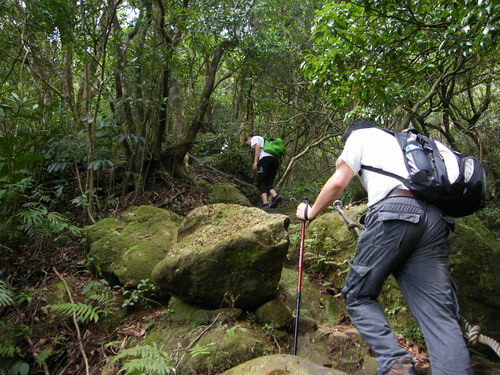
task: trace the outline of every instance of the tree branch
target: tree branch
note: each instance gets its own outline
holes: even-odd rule
[[[307,153],[308,153],[310,149],[320,144],[326,140],[334,137],[339,135],[340,134],[335,134],[333,135],[323,135],[317,138],[308,145],[299,153],[290,159],[290,160],[284,173],[279,181],[276,185],[278,187],[287,177],[290,173],[292,168],[296,161],[300,159],[302,157]]]

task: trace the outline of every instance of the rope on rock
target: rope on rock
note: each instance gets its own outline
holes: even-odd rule
[[[479,343],[487,345],[494,351],[496,355],[500,358],[500,344],[496,341],[490,337],[484,335],[480,333],[481,329],[479,326],[472,326],[463,318],[461,318],[462,323],[466,331],[465,336],[466,340],[472,345],[476,345]],[[355,223],[343,212],[342,207],[342,202],[338,200],[334,202],[333,206],[329,207],[331,209],[335,209],[339,213],[346,223],[350,231],[354,230],[359,235],[362,229],[363,229],[361,225]]]
[[[481,329],[478,325],[472,326],[463,318],[461,318],[462,323],[466,331],[465,333],[465,337],[471,345],[476,345],[479,343],[487,345],[494,351],[496,355],[500,358],[500,344],[490,337],[484,335],[480,333]]]
[[[355,223],[346,215],[342,209],[343,205],[341,200],[336,200],[330,208],[336,210],[344,220],[346,223],[350,231],[353,232],[353,231],[359,236],[362,230],[363,229],[361,225]]]

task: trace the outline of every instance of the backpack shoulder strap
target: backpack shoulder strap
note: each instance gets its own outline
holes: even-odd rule
[[[358,174],[361,176],[362,170],[364,169],[390,177],[394,178],[402,182],[406,182],[406,178],[396,174],[384,170],[380,168],[372,167],[374,166],[361,165],[361,169]],[[403,152],[404,146],[408,137],[409,132],[397,132],[387,129],[381,128],[379,129],[395,137],[399,143],[401,151]]]
[[[429,137],[424,137],[425,141],[431,146],[432,150],[432,155],[434,164],[436,171],[437,177],[441,176],[441,181],[438,181],[445,185],[449,184],[447,169],[444,157],[439,150],[438,146],[435,140]]]

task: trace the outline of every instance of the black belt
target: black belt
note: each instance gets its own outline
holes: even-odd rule
[[[416,198],[412,192],[408,190],[404,189],[394,189],[386,196],[389,197],[405,197]]]

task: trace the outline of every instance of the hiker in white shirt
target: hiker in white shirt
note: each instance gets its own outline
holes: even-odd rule
[[[335,173],[325,184],[312,207],[302,203],[298,206],[296,216],[302,220],[311,220],[328,207],[340,196],[354,175],[358,174],[362,184],[367,191],[369,211],[364,220],[365,230],[361,233],[346,281],[341,293],[351,320],[375,354],[381,375],[416,374],[410,353],[401,347],[385,316],[384,311],[377,300],[385,280],[391,274],[395,277],[411,312],[423,332],[431,363],[433,375],[472,375],[471,360],[460,328],[458,304],[454,284],[450,278],[448,257],[451,252],[448,239],[453,223],[443,216],[441,209],[417,198],[397,179],[367,170],[361,170],[361,165],[371,165],[404,176],[408,175],[401,150],[395,137],[385,132],[371,122],[358,120],[350,125],[344,135],[345,147],[337,161]]]

